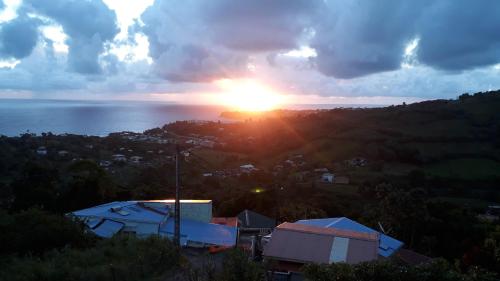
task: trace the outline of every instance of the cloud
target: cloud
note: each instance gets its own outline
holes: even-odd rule
[[[486,0],[479,3],[461,0],[454,1],[438,1],[428,9],[418,23],[418,33],[421,39],[418,48],[418,58],[420,62],[439,69],[458,71],[494,64],[500,62],[500,2],[493,0]]]
[[[69,68],[76,72],[86,74],[95,74],[100,72],[101,70],[98,60],[98,56],[104,51],[104,44],[113,40],[118,31],[115,12],[111,10],[100,0],[74,1],[76,0],[25,0],[26,9],[50,18],[58,23],[62,26],[64,31],[68,36],[67,43],[69,47],[68,62]]]
[[[191,1],[187,0],[174,5],[166,1],[156,1],[153,6],[148,8],[141,18],[145,26],[135,28],[147,35],[149,42],[149,53],[153,60],[153,71],[160,77],[167,80],[177,82],[210,82],[216,79],[241,76],[247,72],[247,66],[248,54],[240,53],[219,47],[212,43],[206,29],[203,19],[200,15],[202,5],[200,1]]]
[[[308,30],[323,5],[322,1],[298,0],[280,0],[270,1],[264,0],[244,1],[222,0],[215,0],[211,1],[202,1],[200,6],[203,13],[202,18],[207,27],[210,38],[214,44],[219,44],[232,49],[257,52],[294,49],[299,47],[300,41],[310,35]]]
[[[86,88],[86,79],[77,73],[69,73],[65,71],[66,60],[59,55],[55,54],[52,49],[46,47],[39,43],[33,50],[30,56],[24,58],[14,69],[0,68],[0,89],[20,90],[21,91],[45,92],[66,91]]]
[[[125,93],[170,92],[208,91],[211,81],[223,78],[253,78],[287,93],[326,96],[393,96],[448,97],[456,93],[500,87],[499,68],[491,67],[500,61],[500,2],[493,0],[483,0],[480,5],[467,0],[417,1],[383,0],[378,1],[308,0],[261,0],[245,1],[223,0],[189,0],[177,1],[157,0],[138,18],[139,11],[130,12],[121,1],[105,1],[120,11],[120,36],[115,11],[100,0],[24,0],[20,8],[6,2],[12,17],[6,17],[0,24],[0,74],[0,88],[46,91],[65,89],[81,89],[95,93]],[[49,37],[48,26],[60,31],[61,36]],[[406,54],[409,42],[415,43],[413,52]],[[303,50],[308,50],[315,55],[301,56]],[[137,4],[141,11],[147,4]]]
[[[0,0],[0,9],[4,9],[5,8],[5,4],[4,4],[3,0]]]
[[[24,15],[17,18],[2,25],[0,31],[0,56],[3,58],[10,58],[21,59],[30,55],[37,43],[39,34],[38,29],[40,22],[36,19],[30,18]]]
[[[311,45],[316,48],[318,55],[316,59],[318,70],[329,76],[348,79],[386,71],[400,69],[406,44],[419,37],[416,59],[421,63],[439,69],[459,71],[495,64],[500,61],[500,2],[492,0],[483,1],[480,5],[470,1],[407,1],[386,0],[377,2],[351,1],[330,1],[328,8],[315,28],[316,34]]]
[[[247,58],[226,52],[214,52],[201,46],[189,45],[176,46],[172,47],[168,51],[161,54],[159,58],[155,61],[155,69],[159,75],[171,81],[180,82],[210,82],[217,79],[241,76],[247,71]]]
[[[400,68],[401,62],[406,44],[415,36],[415,22],[423,11],[428,1],[406,1],[384,0],[382,1],[331,1],[322,16],[316,28],[316,35],[311,44],[316,50],[318,55],[315,61],[319,71],[326,75],[341,78],[353,78],[379,72],[394,70]]]

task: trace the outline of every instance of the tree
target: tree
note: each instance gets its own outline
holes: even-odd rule
[[[14,198],[13,208],[17,210],[27,209],[36,206],[45,209],[53,210],[55,207],[55,202],[57,195],[57,189],[59,180],[60,180],[58,171],[50,166],[35,162],[28,162],[23,168],[18,177],[11,184],[11,188],[13,192]]]
[[[0,212],[0,241],[4,241],[0,245],[0,254],[14,254],[24,255],[29,253],[39,255],[49,250],[69,246],[81,248],[90,244],[92,239],[84,233],[82,224],[72,221],[67,218],[36,209],[31,209],[10,215],[5,212]]]
[[[68,177],[63,187],[60,201],[64,211],[74,210],[88,207],[111,200],[115,197],[116,191],[116,187],[113,181],[104,170],[92,161],[85,160],[73,163],[68,169]]]

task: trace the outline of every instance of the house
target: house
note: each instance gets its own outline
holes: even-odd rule
[[[69,152],[65,150],[60,150],[59,152],[58,150],[58,155],[61,157],[65,157],[69,155]]]
[[[241,165],[240,168],[241,172],[246,173],[250,173],[257,170],[254,165],[250,164],[244,164],[246,165]]]
[[[299,272],[302,265],[308,263],[328,263],[342,262],[350,264],[390,257],[400,250],[403,244],[402,242],[342,216],[341,218],[335,218],[300,220],[294,223],[284,223],[276,227],[270,236],[267,243],[264,247],[264,257],[276,262],[275,270],[285,272]]]
[[[121,154],[114,154],[113,156],[112,154],[113,161],[118,162],[126,162],[127,159],[126,159],[125,155]]]
[[[295,223],[322,227],[327,228],[336,228],[336,229],[353,231],[365,233],[380,233],[380,240],[379,255],[382,257],[390,257],[396,252],[403,246],[403,242],[402,242],[368,227],[350,219],[345,217],[341,217],[337,218],[330,218],[318,219],[300,220]]]
[[[379,240],[380,238],[378,233],[368,233],[309,225],[305,224],[285,222],[276,227],[272,234],[269,242],[265,245],[263,254],[265,258],[276,262],[276,269],[280,271],[298,271],[302,265],[309,263],[320,263],[327,264],[339,262],[354,264],[367,261],[376,260],[378,256]]]
[[[101,160],[99,163],[99,166],[107,168],[106,167],[112,166],[110,165],[113,164],[109,161],[105,160]]]
[[[143,157],[137,156],[132,156],[131,158],[130,156],[130,161],[135,164],[139,164],[143,159]]]
[[[39,155],[47,155],[47,150],[45,146],[41,146],[37,148],[36,153]]]
[[[69,213],[68,215],[84,222],[90,230],[98,236],[105,238],[109,238],[118,233],[134,234],[139,237],[147,237],[153,235],[157,235],[172,238],[174,234],[174,208],[175,200],[147,200],[143,201],[121,201],[113,202]],[[181,236],[180,238],[182,246],[193,247],[208,247],[216,245],[219,246],[231,247],[236,244],[237,234],[237,228],[235,227],[210,223],[212,218],[212,200],[181,200],[180,213],[181,220],[180,227]]]
[[[239,213],[237,217],[241,232],[254,232],[262,234],[269,234],[276,225],[276,220],[257,213],[249,210],[245,210]]]
[[[203,173],[202,176],[205,177],[212,177],[213,175],[213,173],[207,172],[208,173]]]
[[[321,177],[321,182],[328,183],[333,183],[334,181],[335,175],[332,173],[323,173]]]
[[[362,167],[366,165],[367,164],[367,160],[364,158],[360,157],[357,157],[350,159],[346,161],[347,165],[351,166],[352,167]]]

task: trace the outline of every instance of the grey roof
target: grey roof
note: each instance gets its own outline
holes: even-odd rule
[[[256,228],[254,229],[263,228],[274,228],[276,225],[276,221],[273,219],[257,213],[249,210],[244,210],[237,216],[238,218],[239,224],[241,228]]]
[[[345,262],[350,264],[377,259],[378,255],[378,243],[379,239],[378,234],[370,234],[338,230],[300,224],[288,223],[284,223],[275,228],[269,241],[264,248],[264,256],[274,259],[302,263],[322,263]]]

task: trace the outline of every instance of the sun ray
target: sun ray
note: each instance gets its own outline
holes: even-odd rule
[[[241,79],[237,80],[225,79],[215,81],[217,86],[221,89],[221,91],[218,97],[220,103],[238,111],[269,111],[277,108],[284,103],[284,97],[269,87],[252,79]]]

